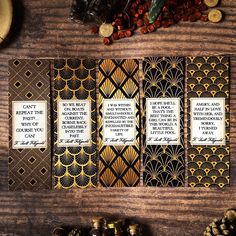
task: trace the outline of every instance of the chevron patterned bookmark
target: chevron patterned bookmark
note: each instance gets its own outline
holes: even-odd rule
[[[230,150],[229,137],[230,127],[229,120],[230,116],[229,109],[229,58],[224,56],[213,56],[209,57],[187,57],[187,85],[188,107],[188,147],[187,151],[188,159],[188,184],[192,187],[209,187],[216,186],[222,188],[229,185],[230,178],[230,174],[229,170],[230,166]]]
[[[138,60],[127,59],[123,60],[109,60],[100,60],[99,65],[98,79],[99,93],[98,101],[99,109],[99,142],[98,146],[99,152],[99,177],[100,185],[106,187],[127,187],[138,186],[140,179],[140,123],[139,114],[140,110],[139,99],[139,64]]]

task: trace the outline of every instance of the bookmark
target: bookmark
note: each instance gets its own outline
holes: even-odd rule
[[[54,61],[54,144],[54,158],[55,180],[55,188],[58,189],[84,188],[91,187],[95,187],[97,183],[97,164],[96,141],[96,61],[88,59],[81,60],[79,59],[59,59]]]
[[[9,190],[32,190],[51,189],[51,154],[50,135],[51,131],[50,118],[50,64],[48,60],[39,60],[18,59],[9,61],[9,70],[10,74],[9,83],[9,163]]]
[[[180,57],[150,57],[143,60],[143,108],[144,112],[143,121],[144,128],[143,143],[143,181],[145,186],[177,187],[184,186],[185,176],[184,134],[184,112],[183,108],[184,100],[184,58]]]
[[[99,153],[99,177],[100,185],[106,187],[130,187],[139,185],[140,175],[140,124],[139,113],[140,109],[139,100],[139,64],[138,60],[127,59],[121,60],[99,60],[98,84],[99,88],[98,104],[99,106],[99,119],[98,123],[99,127],[99,141],[98,145]]]
[[[229,175],[230,160],[229,145],[229,58],[222,56],[213,56],[209,57],[187,57],[187,85],[188,107],[188,147],[187,151],[188,157],[188,184],[192,187],[208,187],[217,186],[221,188],[229,185],[230,178]]]

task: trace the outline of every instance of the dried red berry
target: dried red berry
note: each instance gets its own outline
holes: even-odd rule
[[[129,15],[124,13],[123,17],[124,21],[128,21],[129,19]]]
[[[117,16],[117,17],[122,18],[123,18],[123,13],[119,13]]]
[[[174,16],[174,20],[177,24],[179,22],[181,18],[180,15],[176,15]]]
[[[130,30],[126,30],[125,33],[125,37],[131,37],[132,35],[132,31]]]
[[[137,24],[138,20],[138,18],[133,18],[132,17],[131,22],[132,25]]]
[[[142,15],[144,13],[144,9],[143,8],[139,8],[138,11],[139,15]]]
[[[153,32],[155,29],[154,25],[150,25],[147,27],[148,31],[149,32]]]
[[[120,39],[125,37],[125,35],[123,31],[119,31],[118,34],[118,35]]]
[[[161,23],[163,28],[168,28],[169,26],[168,20],[163,20]]]
[[[133,3],[131,7],[132,9],[136,9],[138,5],[137,3]]]
[[[195,7],[191,7],[189,10],[189,14],[194,14],[196,10],[196,8]]]
[[[115,34],[114,32],[112,36],[113,40],[118,40],[119,38],[119,36],[117,32],[115,32]]]
[[[143,17],[148,19],[148,13],[147,11],[144,15],[145,16]]]
[[[154,25],[155,28],[160,28],[161,26],[161,22],[157,20],[156,20],[153,25]]]
[[[136,10],[134,9],[130,9],[130,12],[133,17],[136,13]]]
[[[208,8],[205,4],[201,4],[199,7],[199,10],[202,11],[206,11]]]
[[[147,26],[150,24],[149,19],[144,18],[146,19],[144,19],[144,24]]]
[[[119,30],[123,30],[124,28],[124,26],[118,26],[117,29]]]
[[[168,10],[168,9],[165,5],[162,10],[162,12],[167,12]]]
[[[194,16],[197,18],[195,19],[200,19],[202,15],[201,12],[199,12],[199,11],[194,14]]]
[[[146,27],[142,27],[140,31],[142,31],[140,32],[144,34],[148,33],[148,31]]]
[[[141,27],[145,24],[144,23],[142,19],[139,19],[137,22],[137,26],[140,27]]]
[[[208,16],[206,15],[202,15],[200,20],[204,22],[207,22],[208,20]]]
[[[98,26],[94,26],[91,28],[91,32],[95,34],[97,34],[99,31],[99,27]]]
[[[111,42],[110,38],[106,37],[102,39],[104,40],[103,41],[104,45],[110,45],[111,43]]]
[[[115,25],[118,26],[122,26],[122,20],[120,18],[116,18],[115,21]]]
[[[195,16],[194,15],[190,15],[192,16],[189,16],[189,21],[191,22],[195,22],[197,20]]]
[[[169,19],[168,22],[169,27],[170,26],[174,24],[174,20],[173,19]]]
[[[194,0],[195,4],[200,5],[202,2],[202,0],[195,0],[195,2]]]
[[[190,18],[186,15],[185,14],[182,18],[183,21],[188,21],[188,18]]]

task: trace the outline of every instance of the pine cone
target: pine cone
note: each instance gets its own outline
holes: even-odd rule
[[[206,228],[205,233],[204,231],[204,236],[219,236],[223,235],[230,236],[235,236],[236,234],[236,211],[231,209],[226,211],[225,216],[221,219],[220,220],[214,219],[212,223],[209,224]]]
[[[60,227],[58,227],[54,229],[52,233],[52,236],[66,236],[66,233],[64,229]]]
[[[81,236],[82,234],[81,230],[80,230],[76,228],[75,228],[73,229],[72,229],[68,235],[69,236]]]
[[[232,209],[230,209],[225,212],[225,216],[229,221],[230,222],[235,225],[236,223],[236,210]]]

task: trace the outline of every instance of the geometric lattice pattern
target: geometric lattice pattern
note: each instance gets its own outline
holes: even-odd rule
[[[57,60],[54,60],[54,158],[55,180],[55,188],[58,189],[83,188],[90,187],[95,187],[97,183],[97,166],[96,143],[96,68],[96,64],[95,60],[85,59],[86,60],[72,59],[61,59]],[[57,124],[58,120],[57,113],[57,100],[70,99],[91,100],[91,133],[92,141],[90,146],[58,147],[57,134]]]
[[[229,114],[230,109],[229,104],[229,58],[222,56],[214,56],[210,57],[187,57],[187,83],[188,105],[188,182],[189,186],[194,187],[199,187],[203,186],[206,187],[217,186],[221,188],[229,185],[230,177],[229,169],[230,167],[229,133],[230,129]],[[200,97],[219,98],[225,98],[225,123],[226,131],[225,133],[226,145],[222,146],[192,146],[190,142],[191,129],[190,114],[190,98],[202,98]]]
[[[184,141],[184,109],[183,111],[184,103],[184,69],[185,67],[184,58],[180,57],[152,57],[143,59],[143,71],[144,75],[143,80],[143,110],[146,115],[146,98],[180,98],[180,145],[146,145],[146,117],[144,114],[143,121],[144,130],[143,135],[143,145],[144,149],[142,154],[143,160],[143,179],[144,185],[148,186],[177,187],[184,186],[185,178],[185,164]]]
[[[30,190],[51,189],[51,159],[50,138],[51,134],[50,115],[50,64],[48,60],[33,60],[21,59],[17,60],[9,60],[9,70],[10,74],[9,81],[9,190]],[[12,149],[12,101],[38,101],[36,100],[47,101],[47,112],[48,116],[47,121],[47,148],[21,149]]]
[[[99,93],[98,103],[99,107],[99,119],[98,123],[99,127],[99,141],[98,145],[99,153],[99,180],[101,186],[110,187],[126,187],[136,186],[139,184],[140,176],[140,123],[139,114],[140,110],[139,99],[139,64],[138,60],[127,59],[127,60],[109,60],[99,60],[99,67],[98,77]],[[103,99],[127,99],[135,99],[136,115],[135,121],[136,127],[136,135],[135,145],[117,146],[107,146],[103,144]]]

